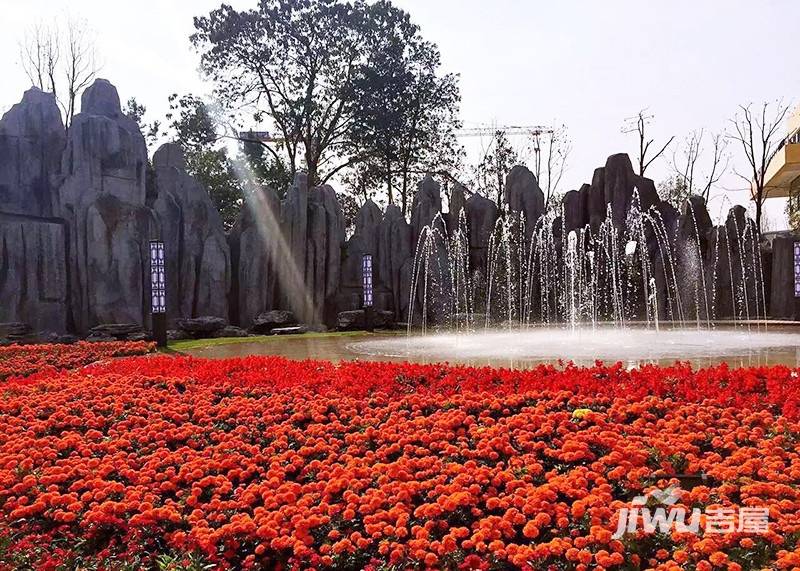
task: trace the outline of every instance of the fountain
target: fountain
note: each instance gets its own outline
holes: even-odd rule
[[[463,209],[449,225],[440,212],[421,231],[415,252],[409,304],[407,336],[352,343],[349,349],[363,356],[432,360],[518,363],[563,360],[592,363],[595,359],[634,362],[764,357],[767,352],[782,351],[791,363],[799,337],[782,329],[767,330],[764,275],[755,226],[742,207],[733,207],[725,223],[707,232],[701,232],[711,221],[698,220],[701,202],[689,200],[680,219],[662,201],[645,206],[635,186],[624,218],[620,220],[608,202],[604,219],[577,225],[567,223],[568,214],[563,203],[528,224],[524,213],[512,211],[506,204],[489,237],[485,272],[471,270],[468,224]]]

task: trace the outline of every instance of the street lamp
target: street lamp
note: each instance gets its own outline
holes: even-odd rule
[[[370,332],[373,331],[373,278],[372,257],[369,253],[362,256],[362,272],[363,304],[365,320],[365,329]]]
[[[151,312],[153,333],[158,346],[164,348],[167,344],[167,337],[166,316],[165,251],[163,241],[152,240],[150,243],[150,264],[151,286]]]

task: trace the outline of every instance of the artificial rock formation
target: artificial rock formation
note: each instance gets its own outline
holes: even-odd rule
[[[0,322],[24,322],[38,330],[62,332],[67,329],[68,301],[66,250],[67,228],[58,217],[57,186],[59,181],[60,159],[65,143],[64,128],[54,96],[33,88],[25,93],[21,102],[13,106],[0,120],[0,300]]]
[[[335,297],[338,292],[341,264],[341,251],[344,241],[344,218],[334,190],[328,185],[309,189],[306,175],[300,172],[288,190],[282,206],[282,221],[283,233],[290,255],[285,266],[280,267],[283,298],[282,304],[293,311],[302,322],[314,324],[329,323],[335,320]]]
[[[434,220],[437,214],[441,213],[442,209],[442,202],[439,182],[438,184],[430,175],[426,175],[423,180],[419,183],[417,191],[413,198],[411,213],[411,224],[413,235],[415,239],[419,237],[424,227],[430,225]]]
[[[61,155],[65,145],[65,132],[60,113],[53,95],[32,87],[24,95],[22,101],[5,113],[0,121],[0,208],[8,213],[42,217],[52,217],[58,215],[58,205],[56,201]]]
[[[123,323],[146,328],[149,315],[149,240],[163,238],[169,253],[168,306],[174,318],[213,315],[227,318],[226,292],[229,288],[229,256],[222,223],[205,190],[186,174],[179,147],[167,145],[154,156],[154,192],[148,198],[146,190],[147,150],[136,122],[122,113],[116,88],[106,80],[98,79],[82,93],[81,108],[66,134],[53,96],[32,88],[0,121],[0,293],[6,301],[0,309],[0,320],[21,320],[41,330],[87,332],[98,325]]]
[[[65,179],[59,190],[60,215],[68,222],[71,231],[69,249],[71,304],[72,317],[77,330],[82,331],[101,323],[143,323],[150,302],[144,284],[149,283],[149,239],[156,234],[157,222],[151,210],[145,206],[145,174],[147,155],[145,143],[135,121],[122,114],[116,89],[106,80],[99,79],[82,94],[80,113],[75,116],[69,130],[61,169]]]
[[[433,269],[447,263],[445,242],[457,229],[466,230],[471,276],[487,273],[490,240],[501,212],[494,202],[456,185],[450,192],[448,213],[442,213],[441,187],[430,175],[421,180],[412,202],[410,222],[394,204],[383,212],[370,200],[359,210],[354,235],[345,243],[344,217],[332,187],[309,188],[306,174],[298,174],[281,203],[270,188],[252,193],[237,222],[227,235],[206,190],[188,174],[179,146],[163,145],[152,158],[152,184],[147,185],[147,147],[136,123],[121,112],[118,93],[108,81],[98,80],[82,95],[82,108],[66,133],[53,96],[32,88],[0,121],[0,322],[15,322],[14,331],[108,331],[108,324],[146,330],[149,324],[149,240],[163,239],[167,250],[167,307],[174,322],[183,317],[250,327],[276,310],[291,310],[299,323],[336,325],[337,312],[361,308],[361,261],[364,254],[373,255],[375,310],[393,312],[395,320],[407,319],[415,268],[414,259],[422,229],[440,219],[426,253]],[[772,316],[793,317],[791,260],[793,237],[774,238],[771,251],[763,251],[742,208],[734,208],[723,226],[714,227],[701,199],[692,197],[681,213],[659,199],[652,181],[636,174],[627,155],[612,155],[587,184],[564,195],[559,218],[548,217],[556,243],[588,227],[596,235],[611,214],[606,230],[628,228],[634,208],[649,213],[642,236],[633,236],[650,261],[659,301],[658,313],[664,318],[668,290],[680,295],[680,312],[683,319],[756,316],[769,306]],[[508,175],[504,192],[505,206],[512,216],[524,215],[527,242],[545,213],[544,196],[533,173],[524,167],[514,167]],[[713,280],[717,286],[704,299],[700,293]],[[242,329],[220,328],[218,334],[243,334]],[[446,279],[436,285],[447,290]]]
[[[280,262],[278,257],[280,248],[283,243],[280,224],[280,202],[273,189],[267,187],[256,190],[244,204],[238,219],[228,236],[233,271],[230,296],[230,309],[231,319],[244,327],[253,326],[258,315],[275,307],[278,301],[278,269]]]
[[[524,166],[518,165],[512,168],[506,177],[504,192],[504,200],[511,212],[524,215],[525,233],[529,237],[532,233],[540,217],[544,214],[545,208],[544,195],[534,174]]]
[[[153,166],[157,196],[152,208],[158,217],[167,260],[167,305],[169,318],[208,316],[228,319],[228,299],[226,294],[229,290],[231,275],[230,253],[222,221],[205,188],[186,172],[186,166],[182,150],[177,144],[168,143],[160,147],[153,155]]]
[[[465,216],[469,233],[470,265],[473,272],[479,271],[485,276],[488,266],[488,258],[489,238],[494,230],[499,213],[494,201],[475,193],[466,201],[465,210]]]
[[[377,229],[377,280],[382,289],[389,292],[392,302],[391,308],[399,319],[404,317],[407,311],[410,292],[409,269],[413,256],[413,243],[416,238],[413,234],[411,226],[406,220],[398,206],[389,204]]]
[[[362,261],[364,255],[371,255],[373,267],[373,284],[379,284],[380,262],[378,255],[378,229],[384,214],[373,201],[368,199],[359,210],[356,216],[354,234],[346,241],[342,262],[339,309],[357,309],[361,307],[362,299]],[[381,307],[387,303],[383,298],[384,292],[377,293],[373,287],[374,297],[380,297],[380,300],[374,300],[375,304]]]

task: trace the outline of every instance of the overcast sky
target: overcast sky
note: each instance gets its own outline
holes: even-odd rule
[[[614,152],[636,153],[636,140],[620,131],[623,120],[645,107],[655,118],[650,128],[657,142],[674,134],[679,140],[694,129],[723,130],[739,104],[782,98],[795,103],[800,95],[800,71],[797,64],[800,3],[795,0],[644,1],[420,0],[393,0],[420,25],[424,36],[440,46],[445,70],[460,73],[462,97],[461,116],[465,126],[567,124],[573,145],[563,189],[575,188],[591,179],[592,171]],[[117,86],[123,101],[133,95],[148,108],[148,119],[164,117],[169,93],[206,92],[210,89],[197,74],[198,58],[188,42],[193,16],[206,13],[220,4],[220,0],[0,0],[0,111],[19,100],[29,83],[19,63],[18,44],[25,31],[41,21],[64,16],[86,20],[96,35],[96,43],[103,65],[101,74]],[[662,161],[646,173],[658,182],[670,174],[669,161]],[[774,204],[768,211],[772,226],[782,226],[782,204]],[[743,182],[730,174],[720,183],[727,189],[742,189]],[[256,0],[227,0],[239,9],[256,5]],[[733,202],[746,202],[746,192],[726,192]],[[720,196],[711,203],[714,217],[724,206]],[[731,147],[735,164],[742,168],[740,149]]]

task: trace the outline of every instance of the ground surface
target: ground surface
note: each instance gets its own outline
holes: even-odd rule
[[[459,568],[612,569],[658,568],[721,569],[793,568],[800,565],[800,411],[797,372],[787,367],[691,370],[688,366],[627,370],[618,366],[518,371],[408,364],[300,362],[271,358],[217,360],[147,355],[102,361],[76,370],[46,371],[4,381],[0,421],[0,568],[167,569],[308,567],[347,569]],[[666,488],[676,474],[706,475],[701,484],[683,495],[675,506],[701,510],[767,507],[769,532],[712,533],[704,526],[696,533],[647,534],[637,531],[613,539],[621,508],[646,491]]]

